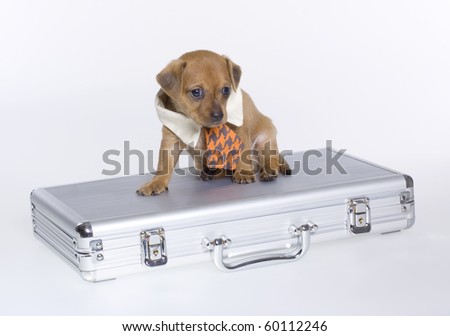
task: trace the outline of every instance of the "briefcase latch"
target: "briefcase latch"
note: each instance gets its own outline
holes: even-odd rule
[[[347,218],[348,226],[351,233],[358,234],[370,232],[371,226],[369,199],[366,197],[361,198],[348,199]]]
[[[151,267],[160,266],[166,264],[168,259],[167,256],[165,236],[165,232],[163,228],[158,228],[145,231],[142,231],[140,235],[141,241],[142,261],[146,266]]]

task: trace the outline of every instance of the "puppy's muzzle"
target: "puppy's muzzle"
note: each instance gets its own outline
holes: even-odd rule
[[[212,123],[216,123],[221,122],[224,116],[223,112],[221,110],[217,110],[215,111],[211,111],[210,115],[211,121]]]

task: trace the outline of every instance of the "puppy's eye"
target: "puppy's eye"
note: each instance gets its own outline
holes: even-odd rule
[[[221,93],[225,96],[229,96],[231,91],[229,87],[223,87],[221,92],[223,92]]]
[[[202,89],[201,88],[198,88],[194,89],[190,91],[190,95],[194,98],[198,99],[203,97],[204,93]]]

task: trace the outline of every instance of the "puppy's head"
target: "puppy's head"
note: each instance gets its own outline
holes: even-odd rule
[[[241,73],[240,67],[224,56],[208,51],[195,51],[184,54],[178,59],[173,61],[164,68],[157,76],[157,81],[165,93],[172,99],[178,110],[186,115],[203,127],[216,127],[227,122],[227,118],[226,103],[232,90],[236,90],[239,84]]]

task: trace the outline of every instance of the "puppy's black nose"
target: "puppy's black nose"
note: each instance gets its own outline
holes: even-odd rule
[[[210,113],[211,121],[214,122],[220,122],[223,118],[224,115],[222,111],[213,111]]]

